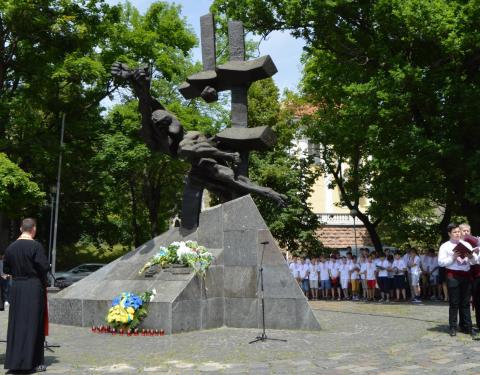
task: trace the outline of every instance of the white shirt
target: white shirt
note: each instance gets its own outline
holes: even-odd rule
[[[438,259],[438,265],[442,267],[446,267],[448,269],[462,271],[470,271],[470,265],[476,264],[478,260],[478,255],[474,253],[472,258],[465,262],[461,262],[452,255],[454,254],[453,250],[459,242],[450,240],[441,245],[439,250]],[[472,246],[468,243],[464,241],[460,240],[466,247],[472,250]]]
[[[365,266],[366,274],[366,279],[369,280],[375,280],[376,278],[375,276],[376,266],[374,262],[369,263],[368,261]]]
[[[320,280],[329,280],[329,267],[328,262],[324,261],[326,262],[320,262],[318,265],[318,269],[320,273]]]
[[[383,269],[377,268],[379,277],[387,277],[388,275],[387,267],[389,266],[389,263],[387,259],[381,260],[382,259],[378,259],[375,265],[381,267],[385,269]]]
[[[365,263],[361,263],[360,268],[360,277],[363,281],[366,277],[365,272],[366,272],[367,266],[367,262],[363,262]]]
[[[409,272],[412,274],[418,275],[421,273],[420,266],[420,259],[418,255],[414,257],[410,256],[409,258],[408,265],[410,265]]]
[[[338,263],[336,262],[330,262],[329,269],[331,277],[335,278],[338,277],[339,273],[338,267]]]
[[[421,270],[428,272],[429,265],[430,261],[429,256],[425,255],[421,255],[419,256],[420,260],[419,265]]]
[[[349,267],[349,269],[351,272],[350,278],[353,280],[357,280],[359,277],[360,264],[352,262]]]
[[[298,276],[298,271],[297,264],[295,262],[291,262],[289,266],[289,268],[294,278],[297,278]]]
[[[318,280],[318,277],[319,265],[310,263],[312,264],[309,264],[309,280]]]
[[[439,272],[438,265],[438,258],[436,257],[429,257],[431,258],[429,264],[429,271],[433,276],[437,276]]]
[[[345,265],[342,261],[338,267],[339,272],[341,280],[342,279],[347,279],[348,281],[350,274],[349,275],[350,267],[346,262]]]
[[[301,264],[299,267],[299,277],[302,279],[308,279],[309,264]]]
[[[393,262],[392,266],[394,269],[396,268],[397,270],[394,270],[394,275],[400,275],[404,274],[404,270],[406,269],[405,261],[404,263],[403,259],[395,259]]]

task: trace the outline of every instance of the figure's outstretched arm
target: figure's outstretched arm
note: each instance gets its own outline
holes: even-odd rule
[[[160,112],[166,112],[164,106],[157,100],[150,95],[150,75],[147,67],[132,69],[125,63],[115,62],[111,68],[111,74],[115,77],[127,81],[132,89],[139,102],[139,110],[142,120],[142,126],[140,133],[145,142],[150,149],[175,156],[176,148],[174,144],[179,142],[176,138],[183,136],[183,129],[177,131],[180,135],[173,134],[175,139],[171,139],[169,132],[169,127],[165,128],[161,127],[157,129],[152,116],[155,111]]]

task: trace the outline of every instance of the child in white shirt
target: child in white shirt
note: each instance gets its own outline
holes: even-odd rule
[[[314,300],[318,300],[318,286],[319,288],[318,274],[319,270],[318,269],[317,259],[315,257],[311,262],[309,266],[309,281],[311,293],[311,298]]]
[[[347,258],[342,256],[341,263],[339,266],[339,271],[341,287],[344,295],[344,298],[348,300],[349,298],[348,286],[350,277],[350,267],[348,263],[347,265]]]
[[[406,300],[405,277],[405,272],[407,268],[405,262],[401,257],[399,253],[395,253],[394,260],[392,266],[394,277],[394,286],[396,293],[396,301],[400,301],[400,292],[402,295],[404,300]]]
[[[420,277],[421,273],[420,266],[420,259],[417,253],[416,249],[411,249],[408,262],[407,267],[409,274],[410,283],[412,295],[412,299],[411,302],[416,303],[421,303],[420,294]]]
[[[359,289],[359,278],[360,266],[357,262],[357,258],[355,255],[352,257],[352,261],[349,268],[350,272],[350,277],[352,289],[352,300],[354,301],[358,301],[359,299],[358,293]]]
[[[373,261],[372,255],[368,255],[367,262],[365,266],[365,270],[364,272],[367,282],[367,300],[370,301],[374,301],[375,290],[376,284],[376,266],[374,262]]]
[[[328,261],[323,257],[325,256],[321,256],[320,261],[318,265],[319,274],[320,278],[320,290],[321,288],[323,298],[326,299],[329,297],[331,289],[331,284],[329,270],[329,265]]]
[[[359,275],[360,273],[360,279],[362,290],[363,300],[367,300],[367,292],[368,290],[366,276],[366,268],[367,260],[366,256],[362,255],[360,258],[360,270]]]
[[[329,266],[329,271],[332,287],[332,300],[336,299],[335,298],[335,291],[339,292],[338,293],[338,300],[341,300],[341,290],[339,280],[338,281],[339,275],[338,264],[336,259],[335,256],[332,256]]]

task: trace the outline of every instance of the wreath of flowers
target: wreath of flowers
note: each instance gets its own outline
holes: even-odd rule
[[[196,273],[203,277],[205,276],[206,271],[215,258],[204,246],[198,245],[198,243],[194,241],[173,242],[166,247],[160,247],[159,252],[152,257],[142,268],[138,274],[142,274],[149,268],[155,265],[159,265],[162,267],[172,264],[180,264],[192,268]]]
[[[129,292],[124,292],[120,295],[115,297],[112,301],[112,306],[109,310],[106,319],[107,323],[113,328],[131,330],[135,329],[148,314],[147,304],[153,300],[157,290],[153,289],[153,290],[145,292],[139,295]]]

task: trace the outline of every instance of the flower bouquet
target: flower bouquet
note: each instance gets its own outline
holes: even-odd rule
[[[120,295],[114,298],[112,302],[112,306],[109,310],[106,319],[107,322],[113,329],[134,330],[148,314],[147,304],[153,300],[156,293],[155,289],[151,290],[138,295],[128,292],[124,292]]]
[[[183,242],[174,242],[166,247],[160,247],[159,252],[152,257],[142,268],[139,272],[140,275],[152,266],[157,265],[164,267],[171,264],[180,264],[192,268],[195,272],[197,274],[204,276],[206,271],[214,259],[213,255],[203,246],[194,241],[189,241]]]

